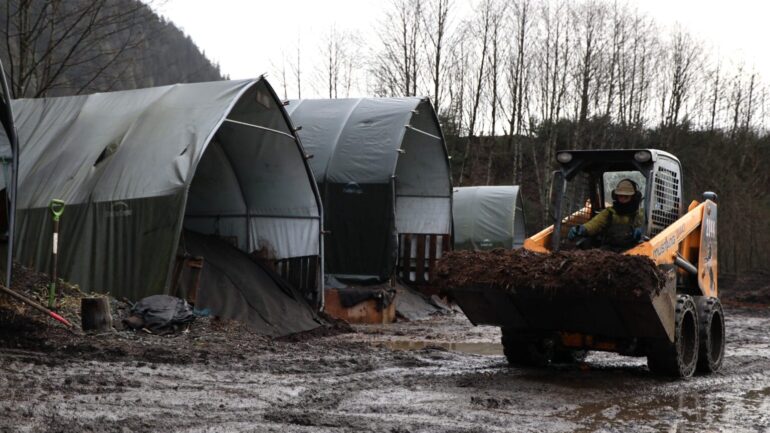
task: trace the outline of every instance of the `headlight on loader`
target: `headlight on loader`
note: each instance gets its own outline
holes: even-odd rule
[[[650,161],[651,159],[651,153],[647,151],[639,151],[634,154],[634,158],[637,162],[641,163],[645,163]]]
[[[556,157],[557,161],[564,164],[569,163],[572,159],[573,155],[569,152],[559,152]]]

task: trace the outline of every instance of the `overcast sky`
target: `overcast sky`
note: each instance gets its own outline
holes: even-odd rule
[[[387,0],[270,0],[266,1],[244,0],[167,0],[156,10],[187,33],[210,59],[220,64],[222,72],[234,79],[254,77],[266,72],[272,72],[282,56],[282,49],[292,53],[296,46],[298,36],[303,52],[303,63],[312,63],[313,51],[318,51],[319,41],[333,24],[339,29],[357,30],[366,39],[376,38],[374,27],[388,4]],[[640,0],[629,2],[654,17],[661,26],[682,25],[724,58],[737,62],[743,62],[748,70],[755,68],[767,82],[770,77],[770,12],[770,2],[759,0]],[[469,10],[473,2],[469,0],[454,0],[458,13]],[[271,80],[277,85],[274,75]]]

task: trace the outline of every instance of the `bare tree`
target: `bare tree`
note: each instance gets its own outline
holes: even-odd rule
[[[668,95],[663,94],[664,101],[662,108],[665,114],[663,124],[668,127],[676,127],[683,116],[682,110],[691,90],[696,69],[700,60],[701,48],[692,38],[689,34],[682,29],[678,29],[674,34],[669,49],[669,63],[670,67],[668,89]]]
[[[625,51],[628,36],[628,24],[629,16],[627,10],[619,4],[615,3],[612,8],[610,22],[610,42],[609,57],[607,63],[605,76],[606,82],[604,86],[606,90],[606,96],[604,116],[608,118],[612,115],[616,100],[620,79],[622,64],[622,56]]]
[[[495,5],[493,0],[484,0],[481,5],[477,15],[474,20],[468,23],[472,34],[480,35],[477,49],[480,51],[478,59],[478,66],[472,86],[472,99],[468,117],[468,133],[464,155],[461,165],[459,180],[459,184],[462,185],[468,160],[469,159],[479,117],[479,109],[483,94],[486,69],[487,54],[489,47],[491,30]]]
[[[735,138],[737,136],[741,118],[741,111],[744,100],[744,92],[742,80],[743,71],[740,68],[732,80],[732,90],[729,101],[732,113],[732,124],[730,130],[731,138]]]
[[[498,109],[500,102],[499,93],[501,77],[500,68],[501,60],[503,25],[504,15],[506,11],[506,4],[496,2],[492,4],[493,9],[491,13],[491,50],[489,54],[489,104],[491,108],[490,119],[491,124],[488,138],[489,146],[486,169],[486,185],[490,184],[496,144]]]
[[[287,67],[287,61],[285,52],[282,51],[280,61],[271,61],[271,67],[277,74],[280,80],[280,87],[283,92],[283,98],[284,100],[288,99],[288,90]]]
[[[362,81],[360,74],[359,64],[362,60],[360,53],[363,49],[363,41],[359,33],[355,31],[349,31],[345,39],[345,47],[343,61],[343,69],[342,82],[344,90],[344,97],[350,97],[351,91],[359,86],[359,82]]]
[[[445,45],[448,40],[450,11],[453,6],[452,0],[427,0],[421,15],[421,23],[423,30],[425,44],[426,61],[433,92],[433,103],[437,112],[441,112],[444,80],[448,70],[445,53]]]
[[[302,98],[302,67],[301,44],[301,38],[299,34],[298,34],[296,42],[296,54],[295,61],[290,62],[290,67],[296,83],[297,98],[300,99]]]
[[[515,185],[520,181],[520,176],[522,160],[520,140],[513,138],[522,132],[524,112],[529,108],[525,108],[527,100],[530,62],[530,51],[527,44],[531,44],[533,39],[530,35],[533,20],[530,0],[519,0],[509,3],[508,26],[508,32],[511,36],[507,41],[504,76],[507,85],[503,89],[504,95],[497,99],[501,114],[506,120],[507,126],[503,127],[504,133],[507,137],[507,147],[512,156],[512,180]]]
[[[355,54],[360,44],[360,39],[356,33],[346,30],[339,30],[333,25],[321,41],[321,52],[323,56],[323,62],[319,70],[319,74],[326,87],[329,98],[338,98],[341,92],[343,96],[348,97],[355,78],[353,65],[356,60]]]
[[[580,36],[575,39],[579,56],[579,60],[576,66],[576,78],[579,91],[579,102],[577,138],[578,144],[583,144],[585,129],[589,115],[592,92],[598,87],[597,83],[601,59],[603,28],[605,21],[606,10],[604,4],[594,1],[590,1],[579,6],[575,11],[575,23]],[[591,143],[587,144],[591,147]]]
[[[573,63],[572,58],[572,32],[574,15],[565,1],[554,4],[543,4],[540,9],[542,33],[538,47],[539,55],[536,62],[541,123],[545,140],[539,155],[533,150],[532,156],[535,178],[541,210],[541,222],[547,223],[550,203],[548,193],[551,170],[551,165],[554,159],[556,147],[558,121],[563,115],[569,85],[570,67]]]
[[[458,138],[464,131],[466,119],[464,115],[464,110],[467,94],[465,83],[466,84],[469,67],[469,58],[468,51],[470,50],[467,36],[469,29],[463,25],[457,35],[457,43],[450,52],[450,60],[448,68],[449,74],[449,81],[453,84],[448,87],[448,107],[445,113],[447,118],[450,119]],[[455,148],[450,148],[450,154],[454,152]],[[454,139],[452,143],[458,142]]]
[[[617,120],[621,125],[636,128],[641,128],[643,115],[647,109],[648,93],[650,89],[650,81],[653,75],[650,70],[653,63],[650,59],[657,31],[652,21],[647,17],[636,13],[628,17],[626,44],[622,47],[618,66],[617,95],[618,99],[617,106]]]
[[[718,59],[714,67],[709,73],[709,81],[711,88],[709,106],[709,131],[713,132],[715,131],[718,108],[719,101],[723,98],[723,92],[721,79],[722,65],[721,61]]]
[[[332,26],[325,36],[321,39],[321,52],[323,55],[323,62],[320,70],[320,74],[323,78],[323,83],[325,83],[328,93],[328,98],[332,99],[337,97],[337,90],[340,78],[340,71],[342,67],[343,47],[342,35],[337,31],[336,26]]]
[[[747,100],[743,115],[744,119],[743,127],[746,132],[752,129],[753,125],[752,123],[756,109],[757,76],[755,72],[750,75],[749,80],[747,92]]]
[[[386,15],[380,29],[381,43],[380,51],[376,54],[372,72],[377,83],[375,93],[384,96],[415,96],[417,92],[419,58],[418,47],[422,9],[421,0],[393,0],[390,11]]]
[[[110,87],[110,82],[119,80],[123,65],[135,60],[132,55],[148,36],[141,27],[149,12],[146,5],[138,1],[121,2],[114,0],[71,1],[55,0],[7,0],[5,4],[4,48],[9,60],[7,68],[15,97],[40,97],[55,93],[79,93],[91,89],[99,82],[101,88]],[[78,74],[77,84],[68,78],[68,74]]]

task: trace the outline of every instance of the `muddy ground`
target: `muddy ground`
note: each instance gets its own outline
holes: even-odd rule
[[[25,337],[13,339],[29,324],[16,317],[3,317],[6,326],[0,336],[0,431],[45,432],[128,432],[132,431],[195,432],[364,432],[645,431],[765,431],[770,429],[770,307],[726,308],[729,344],[722,373],[678,382],[651,377],[643,360],[593,352],[583,365],[532,369],[508,368],[498,343],[499,330],[488,327],[474,327],[460,314],[385,326],[355,326],[355,333],[323,332],[280,341],[249,334],[234,324],[199,321],[187,332],[170,337],[119,332],[85,337],[71,336],[55,324],[42,333],[26,330],[41,342]]]

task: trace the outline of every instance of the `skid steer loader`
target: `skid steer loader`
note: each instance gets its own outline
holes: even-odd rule
[[[724,316],[717,291],[717,199],[714,193],[704,193],[702,202],[694,201],[684,208],[682,174],[679,160],[669,153],[651,149],[638,150],[595,150],[558,152],[556,156],[560,169],[554,172],[551,190],[551,213],[553,224],[525,241],[524,248],[536,252],[547,253],[565,248],[570,228],[584,223],[610,204],[612,190],[619,180],[630,179],[638,186],[646,222],[642,241],[621,253],[645,256],[652,260],[665,275],[664,290],[641,296],[623,293],[610,294],[581,291],[543,294],[514,292],[486,287],[460,287],[448,289],[449,293],[473,323],[501,326],[505,354],[510,364],[540,365],[549,363],[580,360],[588,350],[608,351],[633,356],[646,356],[650,370],[657,374],[689,378],[694,372],[711,373],[721,369],[725,344]]]

